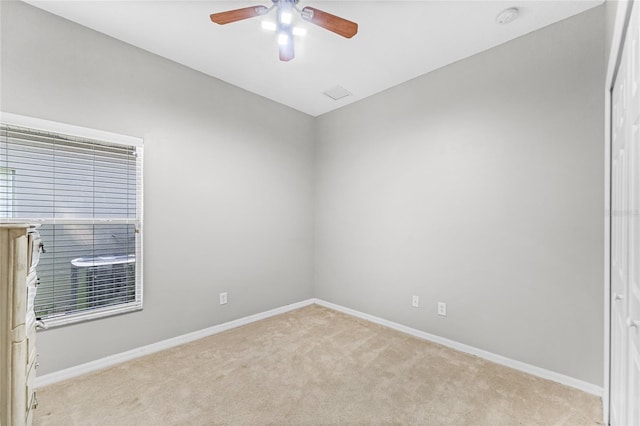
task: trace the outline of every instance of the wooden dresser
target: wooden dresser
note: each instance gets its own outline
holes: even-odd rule
[[[34,384],[37,366],[35,345],[37,321],[34,310],[34,302],[37,285],[36,267],[41,250],[44,250],[36,228],[30,225],[0,224],[0,426],[15,426],[32,425],[33,410],[37,405]]]

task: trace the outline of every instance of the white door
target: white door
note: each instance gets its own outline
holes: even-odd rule
[[[611,187],[612,218],[611,223],[611,365],[610,377],[611,381],[610,389],[611,393],[611,425],[626,425],[626,410],[625,403],[627,391],[626,367],[627,363],[626,350],[628,333],[626,323],[627,277],[627,268],[628,252],[626,243],[628,218],[624,213],[626,209],[627,199],[627,182],[626,175],[628,151],[626,129],[627,89],[626,57],[623,52],[623,57],[616,80],[612,96],[612,122]]]
[[[632,16],[628,29],[627,38],[629,42],[629,99],[628,114],[630,163],[629,186],[630,192],[629,196],[631,209],[629,216],[629,267],[627,317],[628,334],[627,349],[628,374],[627,393],[627,424],[640,426],[640,3],[636,1],[633,5]]]
[[[627,31],[619,69],[612,94],[612,116],[611,191],[612,201],[611,258],[611,347],[610,403],[611,424],[640,426],[640,5],[636,0],[632,6],[632,14]]]

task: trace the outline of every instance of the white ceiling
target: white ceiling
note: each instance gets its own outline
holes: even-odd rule
[[[30,4],[83,25],[311,115],[316,116],[367,97],[426,73],[599,5],[604,0],[470,1],[346,1],[300,0],[299,7],[311,6],[359,23],[359,33],[351,39],[346,39],[298,18],[297,25],[308,28],[307,36],[296,38],[295,59],[289,62],[279,62],[276,35],[262,29],[259,22],[264,19],[274,20],[275,10],[265,17],[259,17],[222,26],[212,23],[208,17],[211,13],[255,5],[271,5],[271,0],[235,1],[204,0],[194,1],[181,0],[107,1],[83,0],[26,0]],[[518,7],[521,15],[511,24],[501,25],[495,22],[497,14],[508,7]],[[343,86],[354,95],[336,101],[322,94],[337,85]]]

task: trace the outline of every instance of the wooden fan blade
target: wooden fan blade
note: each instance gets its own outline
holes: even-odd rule
[[[347,38],[353,37],[358,32],[358,24],[354,22],[345,19],[311,7],[306,7],[302,9],[302,17],[306,20],[314,24],[340,35]]]
[[[269,10],[264,6],[253,6],[249,7],[211,14],[210,18],[212,22],[222,25],[246,19],[259,16],[264,14]]]

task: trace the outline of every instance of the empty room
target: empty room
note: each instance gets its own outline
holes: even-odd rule
[[[55,425],[595,425],[640,426],[640,1],[634,0],[463,1],[175,0],[119,1],[0,0],[0,426]]]

